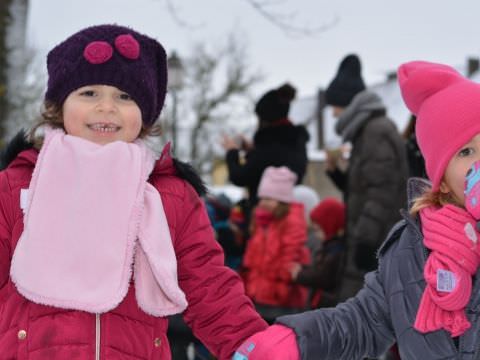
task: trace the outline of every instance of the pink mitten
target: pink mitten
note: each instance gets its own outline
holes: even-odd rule
[[[280,325],[273,325],[264,330],[253,335],[248,339],[238,348],[233,357],[232,360],[262,360],[266,359],[289,360],[300,360],[300,356],[296,340],[296,336],[293,330],[287,327]]]

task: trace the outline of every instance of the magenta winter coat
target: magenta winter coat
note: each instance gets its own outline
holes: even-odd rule
[[[5,171],[0,172],[0,359],[114,359],[118,360],[149,359],[171,359],[170,350],[166,334],[168,323],[167,318],[157,318],[146,314],[138,307],[132,285],[127,295],[116,309],[98,316],[86,312],[60,309],[33,303],[20,295],[9,277],[10,263],[14,249],[23,229],[23,215],[20,206],[20,190],[28,188],[38,153],[32,149],[21,152]],[[229,359],[237,347],[250,335],[266,328],[266,324],[255,312],[250,301],[244,294],[243,286],[238,276],[223,265],[223,252],[215,240],[208,218],[199,197],[188,183],[176,176],[172,159],[168,156],[157,163],[150,180],[161,194],[177,258],[179,285],[186,295],[189,305],[183,317],[198,338],[220,359]]]

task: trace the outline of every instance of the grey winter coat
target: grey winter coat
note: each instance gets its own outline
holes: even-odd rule
[[[406,184],[408,169],[404,143],[394,123],[385,115],[386,109],[378,95],[366,90],[355,96],[351,103],[340,116],[337,122],[336,130],[342,137],[344,141],[353,143],[346,180],[347,236],[349,246],[355,246],[361,244],[376,248],[382,243],[392,226],[400,219],[399,209],[406,206]]]
[[[379,251],[379,266],[377,270],[366,275],[363,289],[354,297],[334,308],[311,311],[296,315],[280,317],[278,322],[294,329],[300,350],[302,360],[331,359],[353,360],[382,355],[396,340],[402,360],[418,360],[453,359],[472,360],[480,358],[480,286],[478,269],[474,281],[472,295],[465,312],[472,325],[460,338],[452,339],[449,333],[443,330],[423,334],[413,328],[417,310],[425,287],[423,269],[429,252],[423,245],[423,239],[418,219],[413,219],[404,213],[404,219],[394,227]]]

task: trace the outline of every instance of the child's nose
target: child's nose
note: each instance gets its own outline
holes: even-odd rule
[[[100,111],[108,112],[115,111],[116,109],[116,105],[114,99],[108,96],[103,96],[101,97],[100,97],[97,105],[97,109]]]

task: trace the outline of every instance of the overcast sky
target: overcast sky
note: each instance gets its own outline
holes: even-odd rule
[[[368,85],[382,80],[387,72],[394,70],[402,62],[418,59],[441,62],[453,65],[462,65],[468,56],[480,56],[480,0],[399,0],[395,1],[381,0],[265,0],[272,3],[272,10],[283,14],[296,13],[292,23],[300,26],[328,24],[338,17],[338,22],[329,30],[310,37],[289,36],[263,18],[245,0],[172,0],[182,20],[194,27],[193,29],[183,27],[173,20],[163,0],[30,0],[28,27],[28,42],[41,52],[45,52],[72,33],[88,25],[113,22],[129,26],[158,39],[169,53],[174,49],[182,55],[190,53],[193,44],[197,42],[209,42],[213,44],[225,41],[227,35],[234,29],[246,42],[252,67],[263,72],[266,79],[253,90],[257,95],[288,80],[298,88],[300,97],[312,95],[321,87],[327,85],[334,75],[340,60],[348,53],[355,52],[360,55],[363,65],[363,75]]]

